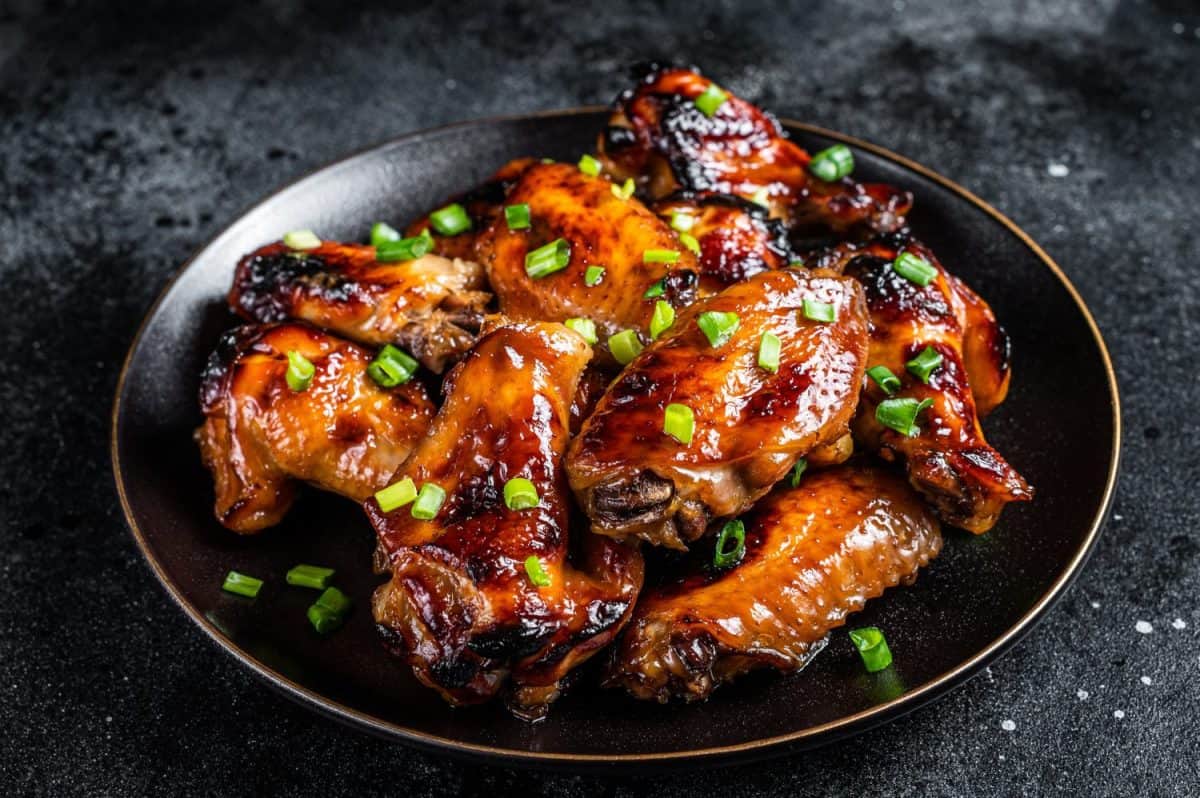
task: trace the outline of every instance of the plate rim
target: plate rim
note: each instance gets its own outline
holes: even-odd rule
[[[328,172],[369,153],[395,146],[416,138],[463,127],[607,112],[607,106],[592,105],[528,113],[483,117],[419,129],[362,147],[293,178],[240,210],[216,235],[202,243],[170,276],[143,317],[125,355],[116,384],[110,419],[110,464],[123,516],[144,560],[169,596],[215,645],[285,696],[327,717],[387,739],[403,742],[428,752],[502,763],[554,768],[634,764],[663,768],[685,764],[716,765],[734,758],[744,761],[781,755],[792,749],[817,747],[869,729],[909,713],[956,688],[1027,635],[1067,591],[1090,557],[1112,508],[1120,465],[1122,426],[1119,386],[1111,356],[1091,311],[1065,272],[1028,234],[995,207],[961,185],[923,165],[889,149],[854,136],[781,116],[780,125],[834,140],[902,166],[943,187],[986,213],[1026,246],[1061,283],[1086,322],[1105,369],[1113,429],[1108,469],[1101,501],[1083,541],[1060,576],[1021,618],[971,657],[910,692],[864,710],[800,730],[734,744],[680,751],[606,754],[543,752],[472,743],[400,726],[339,703],[292,680],[243,651],[215,627],[184,597],[154,556],[134,516],[122,475],[119,440],[121,411],[128,372],[147,327],[178,282],[202,254],[222,240],[242,218],[319,173]]]

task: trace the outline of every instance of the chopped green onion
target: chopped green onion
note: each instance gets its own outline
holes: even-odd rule
[[[313,604],[307,609],[306,614],[310,623],[317,632],[321,634],[327,634],[339,628],[342,624],[343,617],[318,604]]]
[[[526,559],[524,564],[527,576],[530,582],[537,587],[545,587],[551,585],[551,579],[549,575],[545,570],[540,560],[535,555],[531,555]]]
[[[819,179],[826,182],[838,180],[850,174],[854,169],[855,164],[853,155],[849,148],[841,144],[837,144],[819,152],[813,157],[809,165],[809,171]]]
[[[765,208],[769,208],[770,204],[770,194],[767,187],[763,187],[754,192],[750,199],[751,202]]]
[[[675,231],[682,233],[690,231],[694,225],[696,220],[694,216],[680,211],[675,211],[672,213],[670,225]]]
[[[772,373],[777,373],[780,362],[781,339],[769,331],[765,331],[761,336],[758,354],[758,366]]]
[[[675,263],[679,260],[680,254],[678,250],[658,249],[646,249],[643,254],[643,261],[646,263],[666,263],[671,264]]]
[[[304,564],[300,564],[289,570],[286,575],[286,582],[290,585],[320,589],[326,588],[330,579],[335,573],[334,569]]]
[[[323,608],[337,615],[342,616],[349,610],[352,602],[344,593],[337,588],[332,586],[325,589],[315,602],[315,605]]]
[[[667,302],[663,300],[658,300],[655,305],[649,327],[649,332],[651,340],[655,340],[674,323],[675,317],[675,312],[673,307]]]
[[[422,257],[434,247],[432,238],[427,229],[420,235],[389,242],[376,243],[376,260],[383,263],[413,260]]]
[[[525,259],[525,269],[529,277],[536,279],[541,278],[566,268],[570,261],[571,251],[570,244],[563,238],[559,238],[553,241],[527,253]]]
[[[510,510],[523,510],[537,507],[540,501],[536,488],[528,478],[516,477],[507,481],[503,488],[503,493],[505,504]]]
[[[472,225],[471,220],[464,207],[457,203],[453,203],[431,213],[429,218],[432,225],[439,234],[446,236],[453,236],[471,229]]]
[[[653,283],[644,293],[642,298],[647,299],[663,296],[665,291],[664,281],[661,279]]]
[[[401,240],[403,237],[400,232],[383,222],[377,222],[372,226],[370,234],[371,244],[377,247],[384,244]]]
[[[901,387],[901,382],[899,378],[885,366],[879,365],[867,369],[867,374],[889,396],[894,395]]]
[[[374,494],[376,501],[383,512],[388,513],[410,503],[415,500],[418,494],[415,484],[410,477],[406,477],[382,489]]]
[[[546,157],[540,158],[540,163],[546,165],[552,164],[556,163],[555,159],[550,158]]]
[[[663,432],[674,438],[680,443],[687,445],[691,443],[694,431],[695,423],[693,410],[687,405],[676,403],[672,403],[667,405],[664,411]]]
[[[917,435],[920,431],[915,422],[920,413],[933,404],[933,400],[928,398],[919,401],[914,398],[896,398],[882,401],[876,408],[875,416],[877,421],[883,425],[903,435],[910,437]]]
[[[636,331],[629,329],[617,333],[609,338],[607,342],[610,352],[620,365],[626,365],[630,362],[642,351],[643,347],[637,335]]]
[[[222,587],[224,591],[251,598],[256,597],[263,584],[263,580],[231,570],[225,577]]]
[[[588,266],[585,271],[584,281],[586,286],[593,287],[599,284],[602,280],[605,273],[604,267],[600,266]]]
[[[507,226],[510,231],[528,229],[531,225],[530,205],[524,203],[506,206],[504,211]]]
[[[695,237],[688,233],[684,232],[679,234],[679,241],[688,249],[698,256],[701,252],[699,242]]]
[[[379,385],[386,388],[391,388],[408,382],[416,372],[419,366],[418,361],[402,350],[388,343],[367,367],[367,374]]]
[[[284,235],[282,240],[285,246],[292,250],[303,251],[315,249],[321,246],[321,240],[310,230],[300,230],[288,232]]]
[[[726,343],[738,328],[740,323],[738,315],[732,312],[707,311],[700,314],[697,319],[697,325],[705,335],[713,347],[719,347]]]
[[[446,497],[445,490],[433,483],[426,483],[421,488],[416,497],[411,510],[412,517],[421,520],[431,520],[436,517]]]
[[[293,392],[303,392],[309,387],[315,374],[315,365],[296,350],[289,350],[287,354],[288,364],[285,376],[287,384]]]
[[[565,326],[572,330],[584,338],[590,344],[596,344],[598,341],[597,332],[595,324],[592,320],[585,318],[571,318],[564,322]]]
[[[943,363],[943,356],[931,346],[926,346],[917,356],[906,362],[906,369],[924,383],[928,385],[931,374]]]
[[[715,84],[710,83],[703,93],[696,97],[694,101],[697,108],[709,118],[713,117],[719,109],[728,99],[728,94]]]
[[[803,300],[803,315],[808,319],[824,323],[831,323],[837,320],[837,306],[831,303],[825,303],[807,298]]]
[[[901,252],[892,264],[893,269],[904,278],[922,287],[928,286],[936,276],[937,272],[936,268],[927,261],[908,252]]]
[[[798,487],[802,476],[806,470],[808,465],[806,458],[800,458],[795,463],[789,475],[789,483],[792,488]]]
[[[593,177],[598,176],[601,170],[601,165],[599,161],[589,154],[584,154],[580,159],[578,163],[578,167],[581,172]]]
[[[789,262],[789,267],[794,268],[804,268],[805,264],[804,260],[797,258]]]
[[[741,520],[733,520],[724,524],[716,542],[714,550],[713,563],[714,567],[721,569],[727,568],[740,562],[745,554],[745,526]],[[732,549],[729,545],[732,540]]]
[[[866,627],[850,630],[849,636],[859,653],[868,672],[876,672],[887,668],[893,661],[891,652],[881,630],[876,627]]]
[[[633,178],[627,178],[621,186],[614,184],[611,187],[611,191],[614,196],[621,200],[627,200],[633,195],[636,189],[636,185]]]

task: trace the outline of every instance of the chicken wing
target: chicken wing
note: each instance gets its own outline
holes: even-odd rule
[[[993,528],[1005,503],[1031,500],[1034,491],[1012,466],[988,444],[981,429],[973,391],[978,383],[983,405],[992,407],[1003,398],[1010,377],[1007,338],[984,301],[948,273],[929,249],[909,236],[896,235],[862,245],[842,244],[817,258],[814,263],[839,270],[861,282],[866,292],[871,324],[870,367],[883,365],[901,380],[896,396],[933,402],[910,435],[879,423],[875,411],[888,396],[877,382],[868,380],[853,428],[856,438],[888,460],[904,460],[911,483],[936,507],[943,521],[979,534]],[[903,277],[892,265],[900,253],[909,253],[933,267],[934,275],[926,287]],[[926,382],[909,372],[905,365],[929,346],[942,358]]]
[[[562,325],[550,323],[513,323],[488,331],[447,378],[446,399],[427,436],[395,476],[412,478],[417,485],[435,484],[446,496],[434,520],[417,520],[407,506],[385,513],[373,498],[364,505],[379,537],[379,559],[392,576],[374,595],[374,616],[390,647],[410,664],[418,678],[454,704],[472,704],[492,698],[511,680],[510,706],[523,717],[538,717],[556,696],[563,676],[610,641],[627,620],[642,580],[642,561],[636,549],[589,533],[575,534],[568,529],[568,492],[560,461],[569,437],[569,409],[579,380],[591,355],[585,340]],[[531,509],[507,509],[504,484],[517,476],[534,484],[541,503]],[[532,581],[539,566],[549,582],[540,586]]]
[[[848,177],[828,183],[809,175],[810,154],[789,139],[773,117],[731,93],[709,116],[695,102],[714,83],[694,71],[650,64],[636,86],[617,97],[609,124],[600,136],[599,147],[607,171],[619,180],[634,176],[651,199],[662,198],[678,190],[731,194],[751,198],[764,191],[773,216],[785,219],[791,227],[814,225],[840,233],[892,231],[901,227],[913,201],[910,193],[882,184],[860,184]]]
[[[867,354],[867,325],[862,288],[852,280],[834,275],[787,269],[761,273],[680,311],[672,327],[629,364],[608,389],[568,450],[567,467],[572,487],[595,532],[619,538],[639,537],[657,545],[679,548],[703,534],[711,518],[740,514],[775,484],[802,455],[844,437],[855,409]],[[687,406],[694,419],[694,431],[688,444],[664,433],[664,410],[673,403]],[[715,347],[697,322],[706,313],[735,313],[738,325],[726,342]],[[778,337],[781,347],[776,371],[758,365],[760,345],[766,331]],[[837,319],[830,323],[811,320],[802,313],[807,301],[832,305]]]
[[[303,320],[372,347],[392,343],[412,353],[425,366],[438,374],[459,357],[473,342],[489,298],[483,268],[474,262],[429,255],[407,261],[378,263],[373,246],[324,242],[314,250],[292,253],[281,241],[263,247],[244,257],[238,265],[228,299],[232,311],[251,321],[273,322],[291,318]]]
[[[713,567],[711,550],[691,559],[683,573],[643,592],[629,626],[614,648],[607,669],[606,684],[625,687],[635,697],[663,702],[675,697],[691,701],[707,698],[716,687],[752,670],[767,667],[786,672],[802,669],[825,645],[829,632],[885,589],[914,581],[918,569],[928,564],[940,551],[942,541],[937,520],[902,480],[882,470],[847,466],[807,475],[796,489],[781,487],[759,502],[745,518],[745,552],[740,562],[722,571]]]
[[[389,389],[379,386],[365,374],[374,353],[303,324],[286,323],[278,325],[245,325],[224,335],[208,362],[202,379],[201,406],[206,420],[196,432],[204,463],[213,474],[216,495],[215,512],[220,523],[239,533],[255,532],[279,522],[292,504],[300,481],[361,501],[383,486],[429,427],[435,409],[422,386],[415,381]],[[307,390],[292,391],[286,381],[289,350],[298,352],[314,364],[315,373]]]

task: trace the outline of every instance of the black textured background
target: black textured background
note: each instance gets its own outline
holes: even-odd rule
[[[307,7],[279,0],[257,9],[229,0],[116,7],[0,1],[0,469],[0,785],[31,795],[458,795],[865,795],[1196,795],[1200,790],[1200,557],[1195,363],[1198,337],[1196,183],[1200,170],[1200,12],[1189,2],[814,3],[789,5],[603,2],[590,11],[565,4],[445,3],[424,10],[370,10],[352,2]],[[988,671],[940,702],[875,732],[804,755],[753,766],[651,779],[569,777],[465,765],[419,754],[334,725],[268,691],[207,641],[168,600],[140,559],[120,517],[107,460],[108,412],[119,364],[142,315],[176,266],[257,197],[325,161],[399,133],[454,120],[608,101],[623,84],[626,64],[654,55],[695,62],[733,89],[781,114],[865,137],[935,168],[997,205],[1047,248],[1075,281],[1105,332],[1122,384],[1126,429],[1123,473],[1113,519],[1081,579],[1040,628]]]

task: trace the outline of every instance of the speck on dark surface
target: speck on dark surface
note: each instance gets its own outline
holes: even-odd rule
[[[259,10],[230,0],[114,6],[26,1],[0,5],[0,267],[3,271],[0,456],[0,553],[0,783],[19,795],[550,795],[562,797],[655,795],[1194,795],[1200,792],[1200,547],[1194,365],[1200,342],[1196,173],[1200,172],[1200,14],[1187,2],[1078,2],[718,4],[609,2],[590,14],[564,3],[469,3],[398,11],[346,2],[313,9],[284,0]],[[107,464],[108,410],[120,362],[141,317],[173,269],[252,201],[322,162],[399,133],[455,120],[608,101],[623,84],[626,64],[658,55],[699,64],[729,86],[779,113],[870,139],[944,172],[1008,213],[1063,265],[1095,312],[1120,374],[1127,431],[1116,513],[1079,583],[1036,631],[990,669],[945,699],[888,726],[821,750],[764,764],[646,779],[574,777],[453,763],[398,747],[328,722],[270,692],[201,637],[155,583],[122,524]]]

